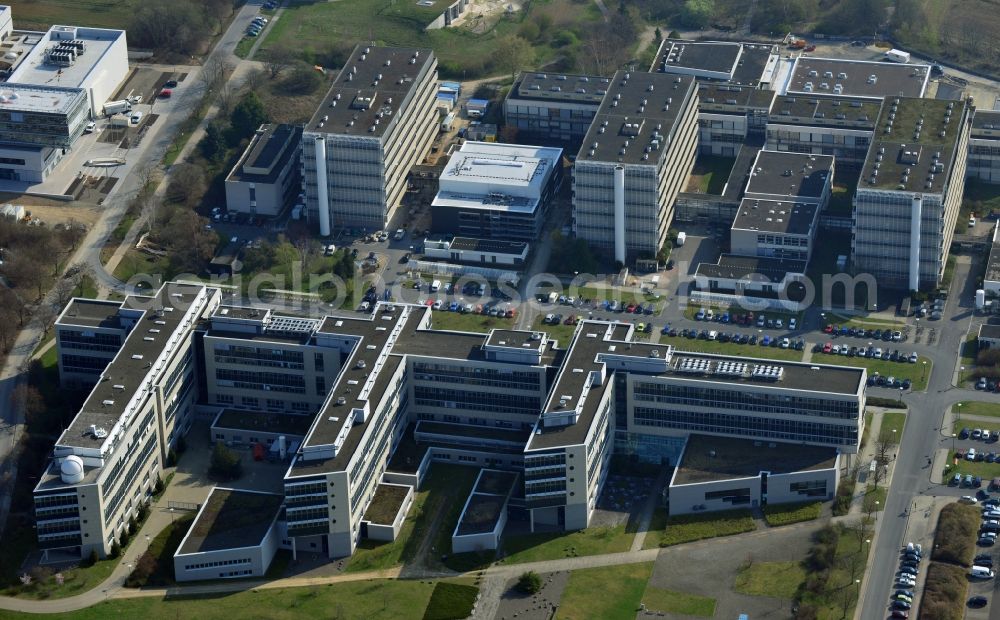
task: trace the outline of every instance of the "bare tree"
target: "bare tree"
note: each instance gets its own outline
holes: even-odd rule
[[[272,48],[268,50],[264,60],[265,66],[271,78],[275,79],[295,61],[295,54],[293,50],[287,46],[281,45]]]
[[[248,70],[244,83],[247,88],[252,91],[255,91],[263,85],[264,79],[267,73],[264,69],[255,69]]]
[[[69,276],[59,279],[53,288],[53,293],[55,296],[58,307],[62,308],[74,296],[75,291],[81,280],[79,273],[73,276]]]
[[[33,317],[35,321],[42,330],[43,335],[47,335],[48,331],[51,329],[52,325],[58,314],[53,305],[43,302],[35,308]]]

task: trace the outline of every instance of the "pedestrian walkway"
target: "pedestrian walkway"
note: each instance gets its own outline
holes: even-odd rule
[[[652,485],[641,512],[636,532],[630,550],[634,552],[641,550],[646,536],[651,524],[652,518],[656,508],[661,502],[663,488],[668,483],[667,474],[673,470],[665,467],[660,469],[659,473]]]

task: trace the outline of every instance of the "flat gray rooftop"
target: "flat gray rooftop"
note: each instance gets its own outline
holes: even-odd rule
[[[996,339],[1000,338],[1000,325],[988,324],[982,324],[979,329],[978,336],[983,338]]]
[[[275,434],[284,434],[299,437],[303,437],[310,427],[313,420],[314,415],[304,415],[231,409],[224,409],[213,422],[213,428],[222,428],[238,430],[255,430]]]
[[[696,84],[691,76],[618,71],[610,83],[608,92],[598,111],[582,144],[577,161],[617,162],[631,164],[653,165],[672,148],[678,119],[693,102],[696,94]],[[660,136],[657,147],[647,154],[644,147],[651,146],[655,135]]]
[[[803,261],[795,261],[764,257],[753,257],[728,254],[722,254],[716,263],[699,263],[696,272],[696,277],[702,277],[710,279],[720,279],[735,280],[750,279],[758,281],[767,281],[777,284],[783,282],[788,274],[805,274],[807,264]]]
[[[510,92],[508,99],[523,99],[543,101],[573,103],[591,105],[596,109],[602,101],[610,83],[610,78],[597,76],[533,72],[522,72]]]
[[[260,545],[280,510],[284,500],[283,495],[230,489],[213,488],[175,555],[183,555]]]
[[[672,483],[678,485],[708,482],[759,476],[764,470],[773,475],[834,468],[837,460],[837,451],[832,448],[728,438],[693,434],[688,437],[683,454]]]
[[[412,94],[420,76],[430,70],[434,62],[432,50],[421,48],[387,47],[358,45],[352,52],[310,121],[305,125],[305,131],[356,136],[360,138],[381,138],[401,112],[401,108]]]
[[[787,85],[787,94],[838,95],[873,98],[892,96],[920,97],[924,94],[930,73],[930,65],[908,64],[810,57],[804,55],[797,58]]]
[[[97,438],[88,430],[91,425],[110,431],[123,415],[130,400],[139,388],[141,382],[151,371],[150,367],[166,347],[169,339],[180,329],[185,314],[197,296],[206,287],[170,282],[161,287],[154,299],[154,303],[147,309],[127,337],[122,347],[103,373],[82,407],[57,442],[57,446],[69,446],[87,448],[99,448],[107,438]],[[157,312],[157,308],[162,308],[164,312]]]
[[[877,122],[874,135],[858,183],[858,192],[871,189],[934,193],[943,191],[955,161],[958,144],[964,130],[968,112],[966,100],[958,101],[892,97],[886,99]]]
[[[57,325],[66,325],[90,327],[97,327],[116,328],[121,327],[118,313],[122,306],[122,302],[81,298],[74,298],[67,305],[57,321]]]
[[[1000,244],[995,239],[991,247],[987,260],[986,271],[984,275],[984,280],[996,281],[1000,281]]]
[[[972,128],[972,137],[985,138],[1000,139],[1000,111],[977,109],[973,117]]]
[[[693,41],[674,39],[665,39],[659,50],[660,71],[671,73],[681,70],[690,70],[707,71],[715,73],[724,73],[731,76],[735,70],[742,51],[742,45],[737,42],[711,41]]]
[[[0,111],[4,110],[21,112],[44,113],[63,115],[69,114],[73,108],[86,98],[86,90],[74,87],[62,87],[57,84],[28,84],[7,82],[2,85],[2,92],[6,94],[6,101],[0,101]]]
[[[120,38],[125,38],[126,34],[124,30],[119,30],[74,26],[53,25],[31,52],[19,64],[8,80],[16,83],[72,87],[86,87],[102,76],[95,76],[88,80],[114,44]],[[70,66],[57,65],[46,62],[46,51],[64,40],[83,41],[85,49]],[[99,108],[104,102],[94,102]],[[54,40],[57,35],[60,40]]]
[[[733,229],[751,230],[796,235],[806,235],[813,227],[819,211],[818,205],[784,201],[761,200],[746,198],[741,203],[732,226]]]
[[[507,254],[519,256],[524,253],[528,246],[527,242],[475,238],[465,237],[455,237],[450,244],[451,249],[456,250],[475,251],[501,254]]]
[[[778,151],[762,150],[758,153],[745,193],[784,197],[791,200],[810,201],[818,201],[822,196],[827,183],[832,181],[834,158],[828,155],[817,155]]]
[[[237,162],[227,179],[239,182],[270,184],[275,183],[292,158],[296,156],[303,127],[282,124],[278,125],[270,124],[266,131],[254,136],[254,141],[244,159]]]
[[[770,108],[772,101],[776,95],[775,91],[762,90],[749,86],[716,82],[700,81],[698,84],[699,112],[715,112],[744,113],[750,110],[765,110]]]
[[[870,99],[846,97],[818,97],[806,95],[780,95],[775,98],[769,114],[769,122],[783,124],[803,124],[811,126],[839,127],[870,130],[874,128],[882,103],[882,99]]]

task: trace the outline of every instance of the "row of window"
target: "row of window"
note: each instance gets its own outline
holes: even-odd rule
[[[639,426],[658,427],[697,432],[729,434],[755,438],[777,439],[792,442],[822,443],[834,446],[857,445],[857,427],[853,425],[840,425],[726,413],[681,411],[635,407],[634,412],[635,424]]]
[[[790,396],[783,394],[741,391],[730,389],[677,385],[658,382],[637,381],[633,385],[634,400],[642,402],[677,403],[703,407],[715,407],[745,411],[816,416],[846,419],[857,419],[860,405],[855,401],[798,396]]]
[[[519,414],[536,416],[541,409],[541,401],[539,397],[518,395],[507,393],[476,392],[461,390],[434,388],[430,386],[414,385],[415,404],[419,407],[432,407],[446,409],[458,409]]]
[[[251,564],[251,558],[241,558],[239,559],[225,560],[185,565],[185,570],[194,570],[219,567],[223,566],[242,565]]]

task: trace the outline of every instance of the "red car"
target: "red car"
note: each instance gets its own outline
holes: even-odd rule
[[[636,308],[636,304],[634,303],[630,303],[626,308],[626,312],[629,313],[634,313]]]
[[[833,346],[831,342],[826,342],[823,348],[823,352],[826,353],[830,353],[832,350],[832,346]]]
[[[159,97],[162,98],[170,98],[172,95],[172,91],[169,89],[165,89],[160,90]]]
[[[812,52],[816,50],[816,46],[814,45],[810,45],[803,49],[804,52]]]
[[[833,328],[834,329],[832,324],[829,324],[824,327],[823,331],[828,334],[833,332]]]

